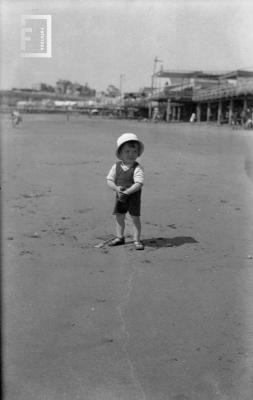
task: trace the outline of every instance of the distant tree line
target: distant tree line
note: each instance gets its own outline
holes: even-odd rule
[[[86,97],[96,97],[96,90],[91,88],[86,82],[84,85],[78,83],[74,83],[68,80],[63,79],[59,79],[56,83],[55,87],[51,85],[45,83],[41,83],[32,85],[32,89],[24,88],[18,90],[25,91],[33,91],[53,93],[64,95]],[[121,96],[120,90],[114,85],[110,84],[105,91],[99,92],[104,96],[109,97],[113,97],[113,98]],[[19,89],[13,88],[14,91]]]
[[[56,82],[56,85],[55,92],[59,94],[69,95],[73,95],[85,97],[94,97],[96,94],[96,90],[89,87],[88,83],[85,83],[85,85],[82,85],[78,83],[73,83],[70,81],[61,79]]]

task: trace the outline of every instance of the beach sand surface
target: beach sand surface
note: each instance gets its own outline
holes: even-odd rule
[[[7,116],[2,121],[2,240],[3,260],[2,279],[4,400],[251,400],[253,396],[253,208],[253,131],[233,130],[228,127],[203,124],[166,124],[71,116],[69,121],[62,115],[24,115],[22,124],[13,129]],[[142,235],[145,251],[136,251],[133,246],[129,218],[126,224],[126,245],[115,248],[106,246],[93,247],[114,236],[113,206],[115,194],[107,187],[105,178],[115,158],[116,137],[125,132],[135,132],[146,145],[140,161],[146,171],[142,199]]]

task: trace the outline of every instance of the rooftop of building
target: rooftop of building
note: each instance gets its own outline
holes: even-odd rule
[[[196,71],[176,70],[161,70],[153,74],[158,78],[176,78],[187,79],[193,78],[198,79],[211,79],[218,80],[229,79],[246,78],[253,77],[253,71],[244,70],[224,71]]]

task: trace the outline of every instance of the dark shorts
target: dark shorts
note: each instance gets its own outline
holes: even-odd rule
[[[113,211],[113,215],[118,214],[126,214],[128,211],[130,215],[135,216],[140,216],[141,204],[141,191],[138,191],[129,196],[126,203],[123,203],[119,201],[116,196],[114,209]]]

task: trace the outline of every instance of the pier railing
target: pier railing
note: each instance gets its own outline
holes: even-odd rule
[[[253,79],[246,79],[242,81],[239,81],[234,85],[226,83],[221,84],[216,87],[205,89],[199,89],[195,88],[193,92],[193,101],[213,100],[216,99],[236,97],[236,96],[243,95],[253,94]]]

